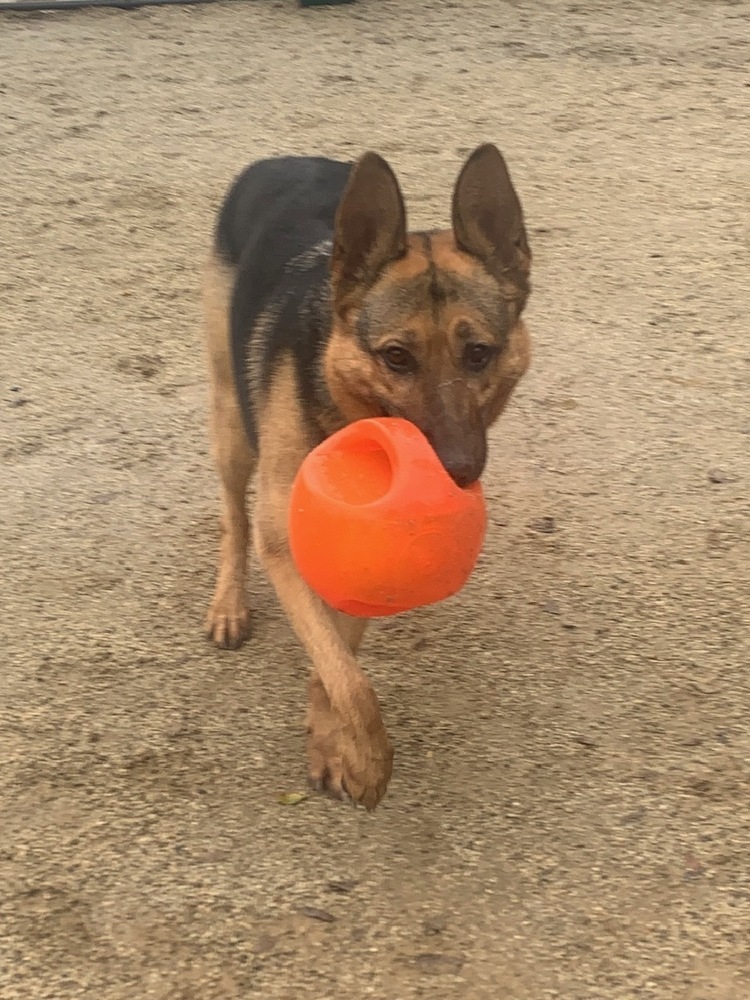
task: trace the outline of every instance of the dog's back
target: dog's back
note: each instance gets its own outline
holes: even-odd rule
[[[324,158],[288,156],[254,162],[237,177],[227,194],[219,214],[215,236],[215,248],[220,257],[233,268],[261,255],[270,275],[278,279],[282,275],[285,263],[322,240],[331,238],[335,213],[353,165]]]
[[[237,392],[250,442],[257,447],[256,397],[271,377],[276,359],[288,350],[296,360],[300,393],[304,399],[314,402],[316,361],[330,329],[328,278],[335,214],[353,164],[312,157],[285,157],[252,163],[234,182],[222,206],[215,234],[215,254],[233,273],[230,332],[232,364]]]

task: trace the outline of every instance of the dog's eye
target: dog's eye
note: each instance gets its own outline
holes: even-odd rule
[[[493,348],[489,345],[478,343],[467,344],[464,349],[463,356],[464,365],[471,371],[476,372],[482,371],[487,365],[493,355]]]
[[[416,362],[412,354],[404,348],[396,345],[392,345],[381,351],[381,356],[389,369],[395,373],[404,374],[413,372],[416,368]]]

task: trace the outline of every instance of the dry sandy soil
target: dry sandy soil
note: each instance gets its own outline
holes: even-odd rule
[[[0,705],[0,995],[3,1000],[229,1000],[233,998],[439,1000],[746,1000],[750,993],[750,347],[748,3],[362,0],[352,6],[302,12],[292,1],[254,0],[194,8],[0,16],[0,416],[2,587]],[[525,202],[535,256],[535,365],[494,437],[487,483],[493,522],[482,562],[466,592],[446,603],[374,628],[364,649],[398,753],[389,798],[373,817],[315,797],[291,809],[277,798],[304,785],[302,717],[306,663],[264,577],[254,575],[255,638],[241,653],[216,652],[201,637],[217,546],[216,489],[203,422],[206,405],[197,288],[215,207],[232,175],[251,158],[291,150],[349,157],[375,146],[402,176],[416,226],[446,222],[451,185],[465,151],[489,138],[504,148]]]

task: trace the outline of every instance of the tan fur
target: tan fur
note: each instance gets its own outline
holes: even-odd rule
[[[205,334],[211,384],[210,422],[214,457],[222,489],[221,539],[216,587],[205,625],[208,634],[221,647],[235,647],[245,638],[248,629],[249,613],[246,591],[247,557],[249,530],[245,501],[247,486],[255,468],[256,458],[249,445],[236,392],[229,349],[229,311],[233,274],[212,255],[205,268],[203,293]]]

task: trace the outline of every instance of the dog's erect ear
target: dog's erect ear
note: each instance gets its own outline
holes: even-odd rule
[[[457,246],[480,259],[494,276],[512,278],[514,271],[526,275],[529,269],[530,255],[524,224],[522,208],[503,157],[493,144],[484,144],[474,151],[463,166],[455,186],[452,205],[452,222]]]
[[[395,175],[385,160],[374,152],[367,152],[354,165],[337,211],[331,269],[335,305],[338,310],[356,304],[360,296],[370,288],[383,268],[406,253],[406,214],[402,195]]]

